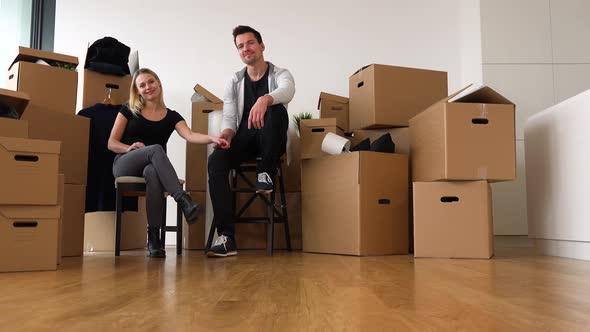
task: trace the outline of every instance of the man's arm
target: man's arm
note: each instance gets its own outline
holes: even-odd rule
[[[293,99],[295,92],[295,84],[294,79],[290,72],[286,69],[280,69],[276,75],[277,87],[278,88],[268,94],[272,99],[272,105],[279,104],[288,104]]]
[[[224,90],[224,94],[223,99],[224,103],[223,108],[223,114],[221,126],[222,131],[226,129],[231,129],[235,133],[237,130],[237,119],[238,115],[237,104],[237,95],[235,89],[235,82],[233,78],[226,83]]]

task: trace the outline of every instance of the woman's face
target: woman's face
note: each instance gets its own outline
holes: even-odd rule
[[[147,73],[144,73],[137,76],[135,83],[137,89],[139,93],[143,98],[144,100],[148,101],[157,102],[159,99],[161,91],[161,86],[159,81],[152,75]]]

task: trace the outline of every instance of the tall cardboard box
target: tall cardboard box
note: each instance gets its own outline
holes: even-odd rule
[[[83,252],[84,234],[85,190],[86,192],[86,185],[70,184],[65,184],[64,187],[63,223],[62,242],[62,256],[66,257],[71,256],[81,256]]]
[[[132,76],[128,75],[123,76],[109,75],[86,69],[84,69],[81,76],[82,96],[82,108],[87,108],[99,103],[103,103],[108,96],[110,95],[111,103],[117,105],[126,103],[129,99]]]
[[[206,229],[206,204],[207,192],[197,192],[191,191],[190,195],[193,201],[202,206],[197,217],[197,222],[191,225],[187,224],[183,215],[183,225],[182,223],[183,231],[183,249],[194,250],[202,250],[205,248],[206,236],[208,229]]]
[[[60,142],[6,137],[0,137],[0,184],[0,205],[56,205],[58,198],[58,168],[60,148]]]
[[[29,121],[29,138],[42,139],[58,141],[62,141],[59,168],[59,172],[65,174],[65,183],[70,184],[86,184],[87,180],[89,140],[90,119],[82,116],[53,112],[46,109],[32,105],[23,113],[22,119]]]
[[[325,92],[321,92],[318,102],[318,109],[320,112],[320,118],[336,118],[336,125],[345,132],[349,132],[349,98],[327,93]]]
[[[489,87],[483,87],[453,101],[454,94],[431,106],[423,112],[410,120],[410,128],[412,164],[412,178],[414,182],[445,180],[474,180],[485,179],[491,182],[515,180],[516,174],[515,125],[515,108],[514,104]]]
[[[19,47],[17,55],[8,70],[6,86],[10,89],[28,94],[30,98],[30,105],[40,106],[55,112],[60,112],[70,114],[75,114],[78,77],[76,69],[79,60],[76,57],[40,50],[23,47]],[[49,63],[49,65],[35,63],[39,60]],[[70,67],[70,69],[63,68]]]
[[[187,143],[186,154],[186,187],[188,191],[207,191],[207,145],[203,144],[197,144]],[[194,87],[195,95],[199,97],[192,104],[192,108],[191,129],[196,132],[203,133],[208,133],[208,116],[210,112],[223,109],[223,101],[198,84]]]
[[[302,120],[300,124],[301,148],[301,159],[310,159],[328,155],[321,150],[322,141],[329,132],[342,136],[344,135],[343,130],[336,126],[337,122],[335,118],[331,118],[327,119],[312,119]]]
[[[447,72],[385,65],[373,64],[361,68],[349,78],[349,98],[350,130],[379,128],[401,126],[408,126],[408,120],[432,104],[446,97],[448,93]]]
[[[40,206],[22,205],[14,206],[0,205],[0,251],[4,253],[0,258],[0,272],[51,270],[56,270],[57,266],[58,228],[60,212],[59,206]]]
[[[493,241],[492,200],[490,185],[485,181],[455,181],[451,182],[415,182],[413,187],[414,197],[414,257],[472,258],[489,259],[494,253]]]
[[[97,211],[84,214],[84,245],[83,247],[85,252],[114,252],[115,248],[115,225],[116,211]],[[145,197],[138,197],[138,211],[125,211],[122,213],[121,234],[121,250],[129,250],[145,248],[147,240],[147,217],[145,203]]]
[[[302,216],[303,250],[309,252],[360,255],[408,254],[408,155],[361,151],[302,161]]]
[[[364,140],[368,138],[372,142],[373,142],[382,136],[386,134],[390,134],[393,141],[395,145],[395,153],[406,154],[410,155],[410,135],[408,127],[401,127],[397,128],[377,129],[366,130],[359,129],[353,132],[352,142],[351,146],[355,146]]]

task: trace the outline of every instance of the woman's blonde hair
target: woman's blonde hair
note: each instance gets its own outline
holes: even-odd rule
[[[139,75],[144,74],[149,74],[153,76],[160,84],[160,91],[159,102],[160,106],[165,107],[163,95],[163,90],[161,82],[158,76],[155,72],[150,69],[146,68],[140,68],[133,74],[131,88],[130,86],[129,108],[136,116],[139,115],[145,106],[143,97],[140,95],[136,85],[136,80]]]

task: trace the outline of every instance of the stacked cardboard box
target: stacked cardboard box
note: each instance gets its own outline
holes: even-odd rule
[[[514,104],[489,87],[483,87],[469,92],[458,98],[457,93],[434,104],[410,120],[412,177],[414,182],[414,219],[415,257],[486,258],[493,256],[492,205],[489,182],[515,180],[515,157]]]

